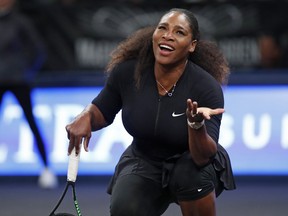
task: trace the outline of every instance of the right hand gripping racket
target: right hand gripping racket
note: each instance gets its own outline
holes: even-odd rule
[[[69,187],[70,186],[72,187],[72,191],[74,204],[77,215],[78,216],[82,216],[79,205],[77,200],[75,187],[75,182],[77,177],[78,169],[78,165],[80,157],[80,153],[76,156],[75,152],[75,148],[74,148],[69,156],[68,168],[67,175],[67,182],[64,190],[58,202],[52,211],[49,215],[50,216],[76,216],[70,213],[58,213],[56,214],[55,212],[58,208],[62,202],[64,198]]]

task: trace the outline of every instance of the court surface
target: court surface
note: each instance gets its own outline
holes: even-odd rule
[[[233,191],[225,191],[217,200],[217,216],[283,216],[288,215],[288,177],[248,177],[242,178],[236,177],[237,185],[237,189]],[[0,176],[0,197],[1,207],[0,216],[48,216],[58,200],[64,188],[66,182],[65,177],[59,177],[59,186],[55,189],[42,189],[37,186],[37,177],[27,177],[23,178],[17,177],[6,177]],[[109,177],[85,176],[78,176],[76,184],[76,189],[79,203],[83,216],[109,216],[109,196],[106,192],[106,187]],[[67,211],[71,213],[75,213],[73,207],[71,189],[60,208],[60,211]],[[173,203],[162,216],[176,216],[181,215],[179,207]]]

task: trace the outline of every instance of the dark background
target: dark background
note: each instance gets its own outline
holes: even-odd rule
[[[286,11],[288,7],[288,1],[204,1],[186,0],[178,1],[160,0],[156,1],[140,0],[115,0],[111,1],[89,0],[23,0],[19,2],[19,10],[28,16],[36,27],[45,43],[47,58],[36,80],[37,85],[97,85],[103,83],[103,72],[109,59],[109,54],[116,45],[134,31],[144,26],[157,24],[164,12],[174,7],[180,7],[192,10],[198,19],[203,39],[214,40],[223,51],[229,62],[232,72],[230,84],[284,84],[288,82],[286,78],[288,63],[288,15]]]

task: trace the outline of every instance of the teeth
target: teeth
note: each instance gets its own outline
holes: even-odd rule
[[[160,48],[164,48],[172,51],[175,50],[171,47],[166,45],[160,45]]]

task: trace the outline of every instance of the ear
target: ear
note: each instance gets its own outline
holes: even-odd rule
[[[193,40],[190,45],[190,47],[189,52],[192,53],[193,53],[195,49],[197,44],[197,40]]]

